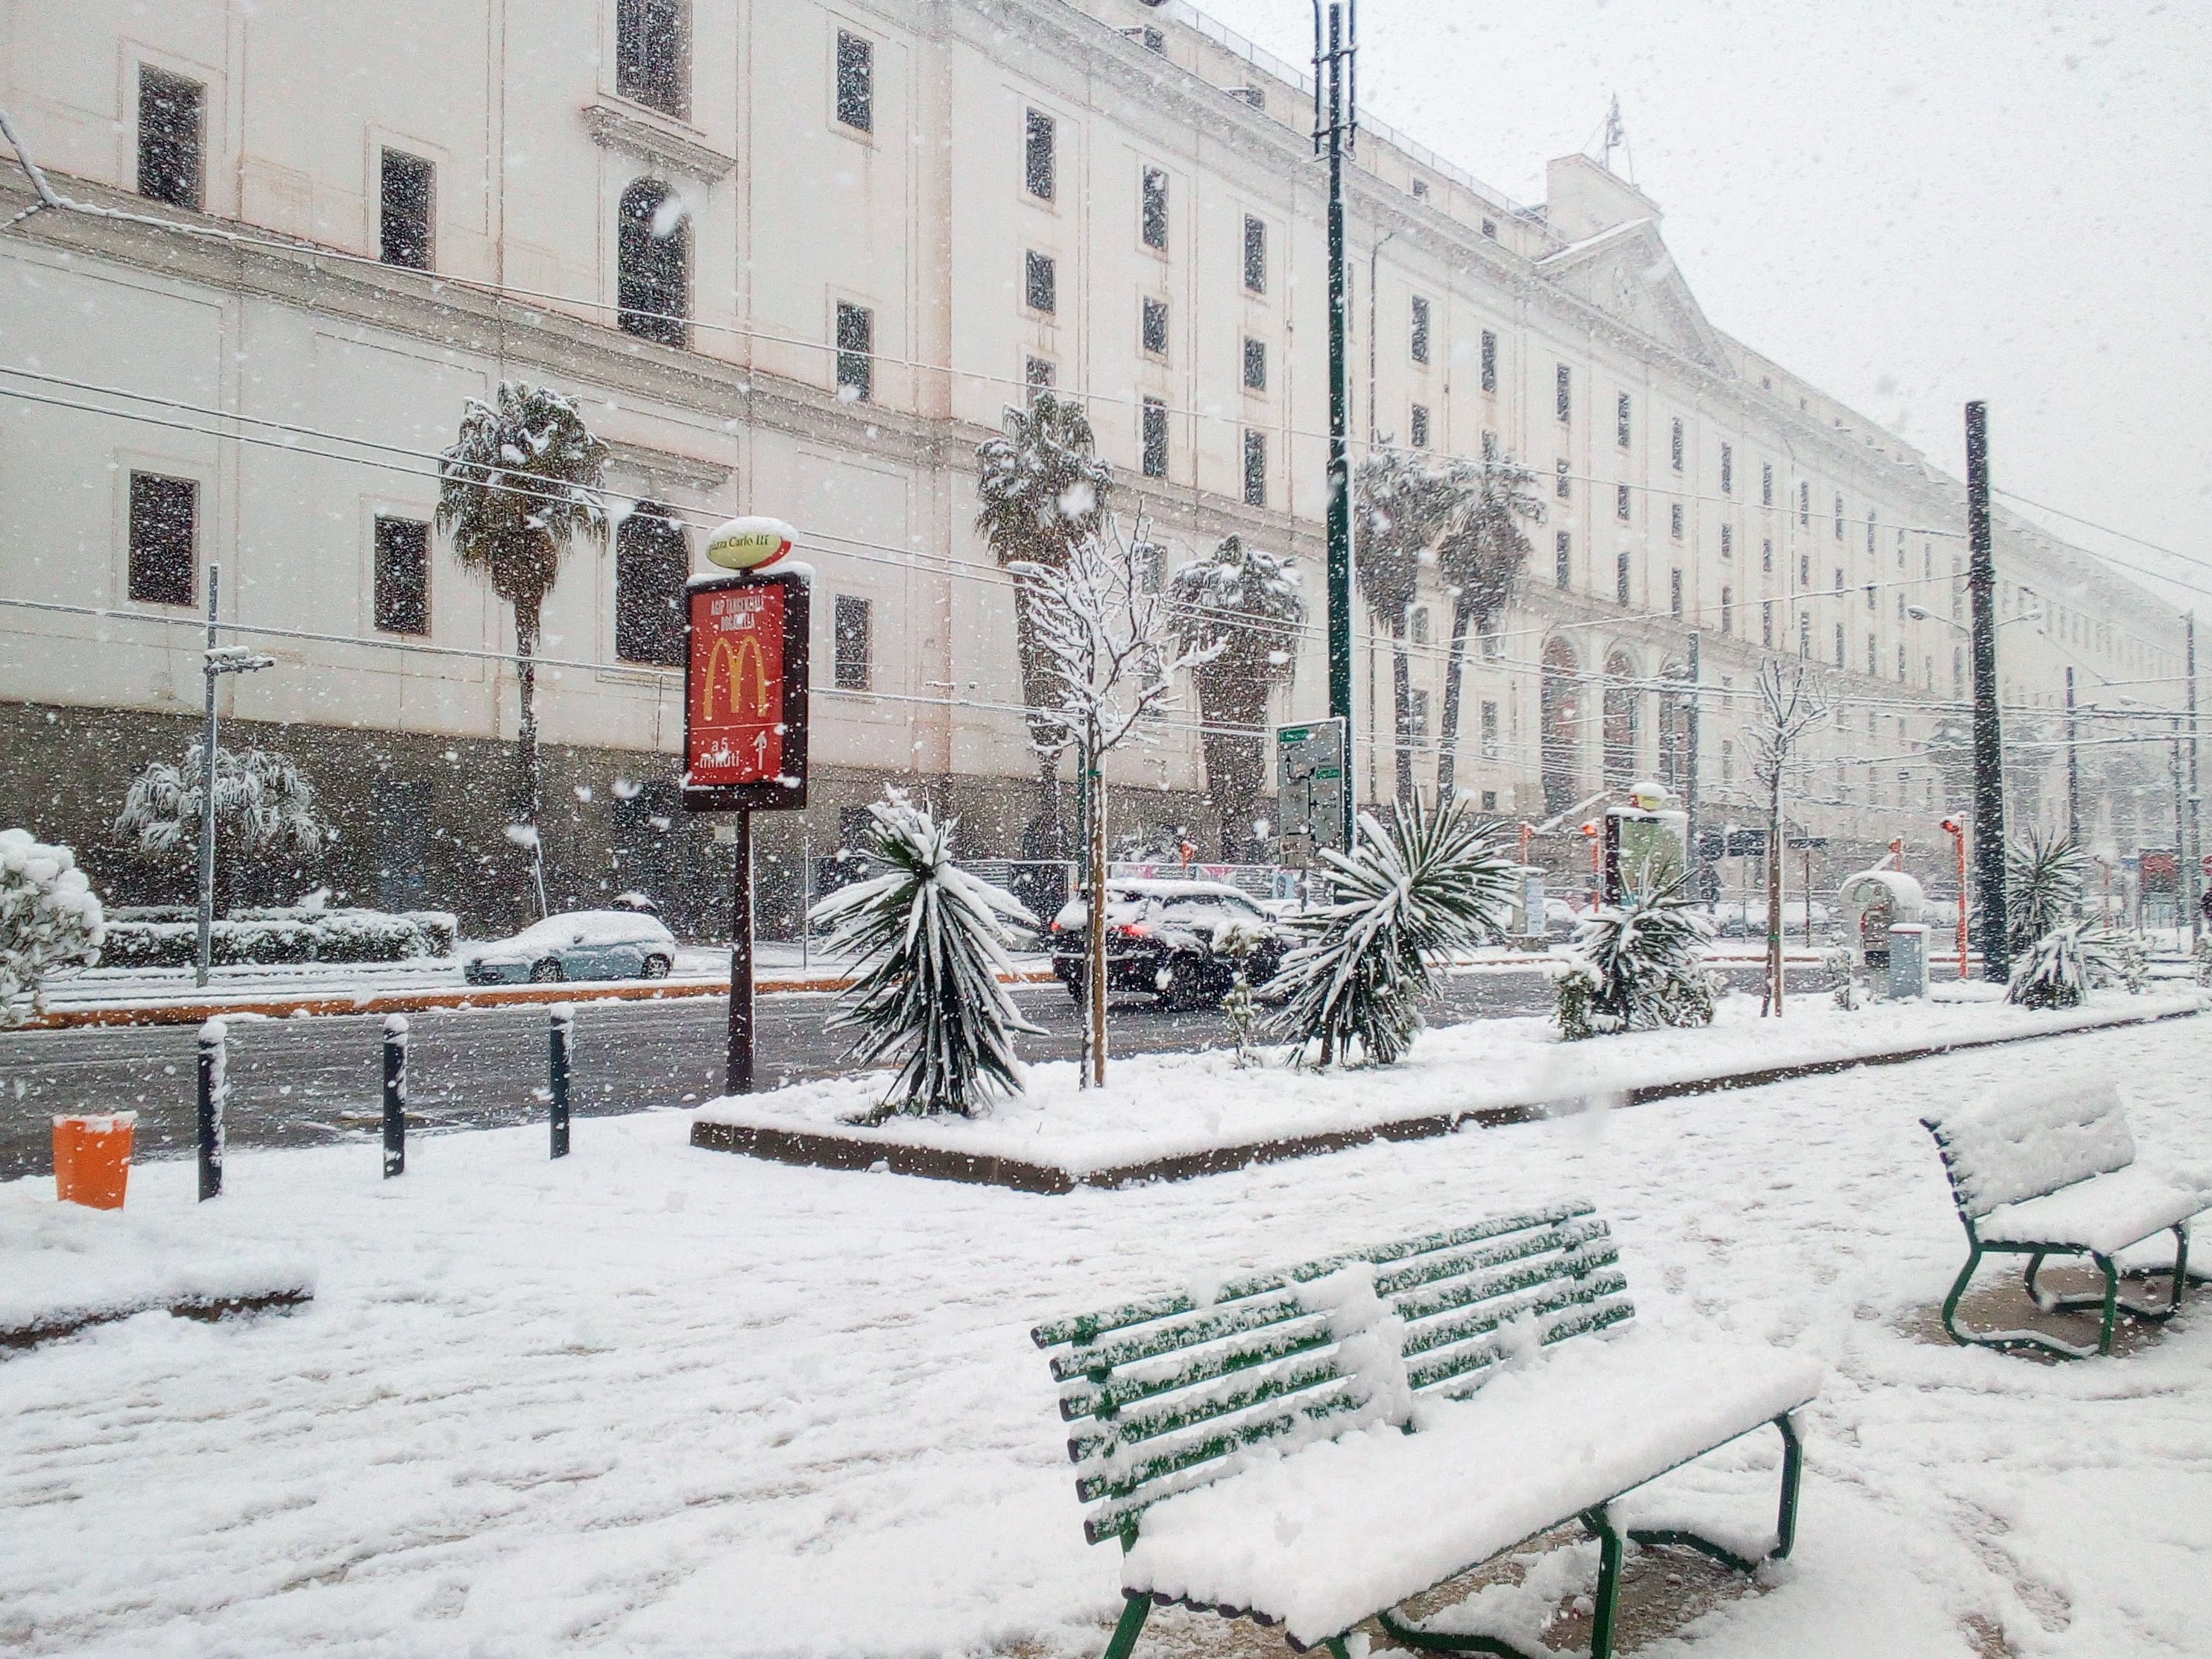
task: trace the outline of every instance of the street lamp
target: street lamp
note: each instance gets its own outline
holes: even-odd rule
[[[1906,615],[1913,620],[1934,622],[1964,634],[1971,634],[1972,630],[1968,626],[1917,605],[1906,606]],[[2045,620],[2044,613],[2038,611],[1999,620],[1995,625],[1999,628],[2017,623],[2039,623]]]
[[[1317,153],[1326,152],[1328,167],[1328,235],[1329,434],[1326,522],[1327,645],[1329,715],[1342,723],[1345,814],[1343,846],[1351,848],[1356,810],[1352,749],[1352,699],[1351,492],[1346,348],[1347,305],[1342,162],[1356,130],[1356,0],[1313,0],[1315,96],[1313,142]]]
[[[218,721],[216,694],[218,680],[222,675],[255,672],[275,665],[275,657],[251,653],[242,647],[219,647],[216,641],[220,565],[210,562],[208,572],[208,628],[203,665],[205,688],[203,740],[201,817],[198,866],[198,903],[196,948],[196,987],[204,988],[210,981],[216,844],[216,789]]]

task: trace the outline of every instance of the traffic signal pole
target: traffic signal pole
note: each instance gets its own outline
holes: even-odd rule
[[[1346,343],[1347,307],[1342,166],[1356,121],[1356,0],[1315,0],[1316,149],[1325,151],[1328,166],[1328,249],[1329,386],[1329,438],[1326,528],[1327,638],[1329,714],[1344,723],[1345,847],[1351,848],[1357,811],[1352,759],[1352,531]]]

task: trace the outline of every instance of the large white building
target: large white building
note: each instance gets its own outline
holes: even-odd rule
[[[1299,78],[1181,4],[1095,0],[405,0],[371,9],[86,0],[0,10],[0,106],[65,205],[18,218],[0,240],[0,815],[79,843],[106,879],[133,879],[102,838],[129,775],[184,744],[199,704],[206,569],[221,564],[222,619],[279,666],[223,684],[225,714],[307,763],[343,832],[331,872],[362,898],[499,914],[503,785],[518,716],[508,614],[430,531],[435,463],[469,400],[515,378],[572,392],[614,451],[610,487],[626,518],[604,550],[578,549],[549,600],[540,704],[556,784],[549,858],[565,894],[647,884],[696,923],[720,886],[712,840],[672,806],[682,708],[665,618],[705,526],[740,510],[791,520],[818,575],[814,806],[763,827],[772,910],[805,843],[823,853],[887,780],[916,782],[959,810],[971,854],[1015,854],[1035,809],[1008,581],[975,532],[975,446],[1038,383],[1082,399],[1118,478],[1114,505],[1190,558],[1230,533],[1299,560],[1315,608],[1279,717],[1322,712],[1321,544],[1327,378],[1322,193]],[[1711,325],[1667,255],[1659,207],[1588,157],[1553,162],[1545,204],[1517,207],[1407,139],[1370,127],[1349,178],[1355,439],[1472,455],[1495,443],[1547,480],[1547,512],[1509,614],[1468,655],[1456,780],[1498,811],[1534,821],[1645,773],[1687,782],[1687,665],[1697,661],[1701,815],[1752,821],[1747,692],[1763,654],[1804,655],[1835,678],[1838,712],[1792,818],[1838,846],[1939,842],[1965,693],[1963,489],[1907,446]],[[2063,822],[2065,670],[2082,701],[2179,706],[2186,646],[2179,617],[2104,565],[2000,512],[1996,547],[2015,818]],[[1194,702],[1114,763],[1114,830],[1182,826],[1213,838]],[[2118,852],[2173,838],[2172,796],[2156,750],[2097,747],[2083,827]],[[1450,599],[1432,591],[1406,617],[1414,777],[1432,785]],[[1361,793],[1392,793],[1392,635],[1362,609],[1358,665]],[[38,204],[27,174],[0,179],[0,217]]]

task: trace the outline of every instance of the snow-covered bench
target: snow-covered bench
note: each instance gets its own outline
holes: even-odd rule
[[[1819,1367],[1771,1349],[1687,1342],[1637,1328],[1607,1225],[1581,1204],[1398,1242],[1194,1293],[1164,1295],[1033,1331],[1053,1360],[1091,1541],[1121,1540],[1126,1602],[1107,1659],[1127,1659],[1153,1602],[1176,1601],[1282,1626],[1296,1649],[1322,1644],[1345,1659],[1346,1634],[1370,1616],[1403,1644],[1441,1651],[1523,1654],[1498,1636],[1449,1635],[1409,1624],[1393,1611],[1409,1598],[1555,1527],[1578,1521],[1601,1542],[1592,1659],[1610,1654],[1625,1540],[1689,1544],[1744,1570],[1790,1551],[1802,1460],[1790,1414],[1818,1393]],[[1635,1487],[1769,1423],[1782,1435],[1780,1506],[1774,1532],[1723,1540],[1711,1526],[1630,1525],[1609,1506]]]
[[[1944,1327],[1957,1342],[2002,1348],[2035,1347],[2068,1358],[2087,1358],[2093,1351],[2034,1331],[1972,1332],[1957,1322],[1957,1308],[1985,1253],[2028,1255],[2025,1281],[2028,1293],[2044,1310],[2102,1305],[2102,1328],[2095,1354],[2110,1354],[2118,1310],[2162,1322],[2177,1310],[2188,1278],[2189,1220],[2212,1204],[2203,1180],[2137,1165],[2135,1142],[2117,1091],[2110,1083],[2070,1080],[1995,1098],[1968,1109],[1921,1120],[1937,1143],[1971,1251],[1942,1307]],[[2157,1309],[2120,1303],[2117,1255],[2166,1231],[2174,1235],[2175,1255],[2166,1305]],[[2103,1291],[2084,1295],[2055,1295],[2036,1280],[2046,1256],[2087,1255],[2104,1275]]]

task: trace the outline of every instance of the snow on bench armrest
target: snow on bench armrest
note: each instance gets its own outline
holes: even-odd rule
[[[1977,1220],[1977,1235],[1986,1243],[2067,1245],[2108,1255],[2181,1223],[2212,1206],[2212,1195],[2201,1182],[2134,1165],[2066,1186],[2055,1192],[1996,1207]]]
[[[1820,1367],[1783,1351],[1692,1341],[1650,1332],[1565,1343],[1494,1378],[1468,1401],[1421,1403],[1412,1435],[1380,1425],[1272,1458],[1255,1449],[1237,1477],[1165,1499],[1149,1510],[1123,1568],[1126,1588],[1251,1610],[1283,1620],[1301,1644],[1319,1641],[1553,1525],[1608,1500],[1814,1399],[1820,1388]]]
[[[1962,1209],[1976,1220],[1995,1209],[2129,1166],[2136,1149],[2118,1091],[2110,1082],[2077,1076],[2027,1091],[2009,1093],[1963,1109],[1922,1120],[1936,1138]]]

